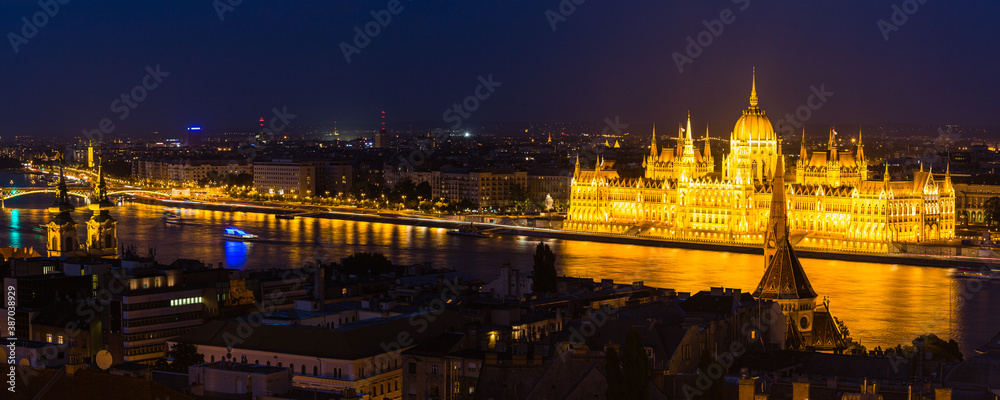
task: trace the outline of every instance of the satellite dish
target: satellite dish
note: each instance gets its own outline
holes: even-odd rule
[[[106,350],[102,350],[97,353],[96,357],[96,361],[99,368],[103,370],[107,370],[113,363],[113,358],[111,354]]]

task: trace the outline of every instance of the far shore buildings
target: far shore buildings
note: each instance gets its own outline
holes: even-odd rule
[[[570,207],[564,228],[569,230],[749,245],[763,243],[773,189],[769,179],[779,166],[780,142],[770,121],[759,106],[754,82],[748,108],[736,123],[730,136],[731,154],[722,158],[721,171],[716,171],[708,140],[703,151],[695,147],[690,119],[679,131],[677,148],[660,148],[654,131],[649,155],[644,158],[645,177],[625,180],[619,176],[612,160],[600,160],[594,165],[581,166],[578,160],[573,177]],[[781,171],[788,181],[781,189],[787,197],[788,222],[797,247],[808,249],[837,249],[860,252],[890,252],[892,242],[912,242],[950,239],[955,237],[955,192],[947,168],[943,178],[936,178],[929,168],[916,173],[911,181],[870,180],[861,137],[855,152],[839,150],[832,129],[828,149],[810,154],[803,146],[799,161],[792,167]]]

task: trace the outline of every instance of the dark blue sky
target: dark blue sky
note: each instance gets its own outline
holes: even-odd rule
[[[478,76],[492,75],[502,85],[470,115],[472,121],[600,121],[617,115],[626,123],[658,122],[671,131],[690,108],[696,125],[713,124],[715,135],[727,135],[747,103],[752,65],[757,67],[757,86],[761,104],[773,121],[807,103],[813,84],[835,94],[812,114],[809,124],[901,123],[999,126],[1000,58],[998,51],[1000,3],[992,0],[969,0],[958,3],[933,0],[764,1],[760,0],[716,1],[586,0],[552,30],[545,12],[571,0],[401,1],[402,11],[348,64],[339,43],[353,41],[355,28],[372,21],[371,10],[385,10],[388,1],[244,1],[219,18],[211,0],[178,0],[166,2],[70,0],[14,54],[8,33],[21,34],[23,21],[42,10],[37,2],[0,0],[0,28],[6,39],[0,47],[0,135],[77,136],[83,129],[95,129],[102,118],[112,118],[118,134],[140,134],[151,131],[178,132],[192,123],[214,130],[252,130],[256,119],[286,105],[299,125],[376,123],[378,110],[387,110],[391,121],[441,121],[444,110],[475,92]],[[694,38],[727,8],[736,18],[680,73],[672,57],[673,52],[685,53],[688,35]],[[171,74],[121,121],[110,103],[142,82],[149,65]],[[885,40],[877,21],[891,21],[893,7],[910,2],[920,7]]]

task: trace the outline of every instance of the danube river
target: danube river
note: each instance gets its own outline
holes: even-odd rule
[[[112,216],[119,221],[119,241],[124,245],[135,245],[141,255],[154,246],[158,262],[170,263],[179,258],[189,258],[237,269],[257,269],[295,267],[318,256],[330,262],[360,251],[384,253],[396,264],[432,263],[436,267],[460,270],[473,278],[492,280],[505,262],[530,272],[537,239],[515,236],[487,239],[449,236],[446,229],[344,220],[305,218],[281,221],[268,214],[195,210],[178,210],[186,224],[167,225],[161,220],[165,207],[133,203],[112,210]],[[808,259],[801,259],[816,292],[830,300],[832,314],[845,321],[854,337],[869,348],[907,343],[919,334],[932,332],[946,339],[955,338],[967,356],[1000,331],[1000,281],[957,280],[950,277],[947,269],[939,268]],[[621,283],[644,281],[647,285],[694,293],[715,286],[753,291],[764,271],[762,256],[744,254],[567,240],[546,239],[556,255],[557,267],[562,275],[598,279],[609,278]],[[0,214],[0,246],[34,247],[44,254],[44,238],[31,229],[52,218],[45,209],[52,201],[53,195],[38,194],[9,200]],[[230,225],[261,236],[261,241],[249,243],[222,240],[221,232]],[[85,221],[91,212],[82,208],[74,214],[81,233],[85,233]],[[18,178],[0,174],[5,181]]]

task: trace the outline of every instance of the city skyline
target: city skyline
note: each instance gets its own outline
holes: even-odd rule
[[[726,111],[740,106],[741,88],[755,66],[763,106],[782,119],[808,105],[806,124],[903,123],[934,125],[1000,126],[989,103],[1000,82],[989,74],[1000,57],[984,50],[999,29],[985,19],[999,6],[984,2],[950,8],[933,2],[854,2],[843,5],[778,5],[736,0],[693,5],[600,4],[570,2],[456,5],[436,9],[408,2],[367,2],[345,6],[298,5],[290,6],[189,2],[166,5],[76,5],[5,4],[1,21],[9,44],[0,56],[6,66],[4,106],[12,116],[0,130],[0,136],[28,135],[67,138],[98,128],[107,117],[114,133],[138,136],[197,124],[216,131],[237,130],[278,108],[296,116],[295,125],[377,125],[380,110],[388,110],[390,122],[425,121],[445,129],[485,121],[599,121],[620,116],[622,121],[676,123],[690,110],[705,125],[727,127]],[[477,100],[467,101],[483,82],[494,82]],[[815,93],[827,93],[825,102],[808,104]]]

